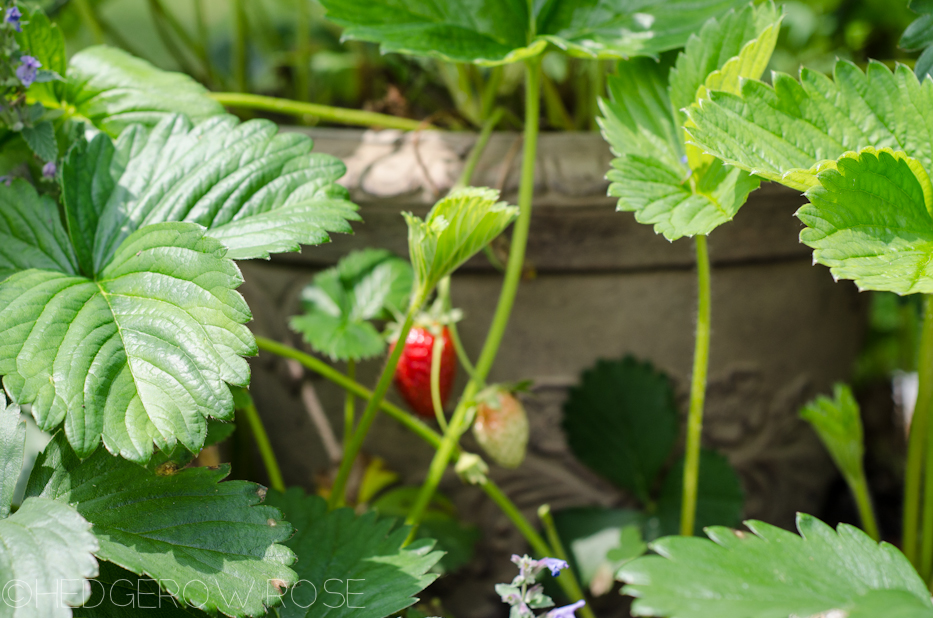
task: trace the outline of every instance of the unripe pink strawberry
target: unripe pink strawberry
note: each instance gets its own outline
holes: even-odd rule
[[[472,427],[473,434],[482,448],[492,460],[504,467],[514,468],[521,464],[524,458],[529,437],[529,421],[522,405],[512,392],[501,386],[495,385],[485,389],[477,397],[475,420]]]

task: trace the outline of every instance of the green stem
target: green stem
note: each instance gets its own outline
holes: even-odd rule
[[[711,322],[711,300],[710,267],[706,236],[699,235],[695,238],[698,279],[698,305],[695,346],[689,410],[688,415],[681,520],[681,535],[692,536],[694,532],[698,489],[699,467],[703,414],[709,357]]]
[[[499,507],[526,539],[534,552],[542,557],[556,557],[566,560],[555,553],[562,551],[550,546],[540,535],[510,500],[493,481],[487,479],[481,486],[484,491]],[[555,580],[572,602],[585,599],[582,589],[572,570],[566,569]],[[596,618],[588,604],[577,610],[582,618]]]
[[[197,35],[196,40],[198,45],[197,49],[205,68],[206,76],[208,83],[214,88],[217,83],[217,73],[211,58],[209,47],[209,35],[204,13],[204,0],[195,0],[194,5],[195,20]]]
[[[354,429],[355,421],[355,402],[353,392],[347,390],[345,395],[344,418],[344,425],[343,446],[345,452]],[[347,379],[355,381],[355,376],[356,362],[351,359],[347,361]]]
[[[150,0],[153,8],[171,29],[182,43],[186,46],[191,53],[200,56],[199,50],[202,46],[191,36],[174,15],[167,8],[160,0]]]
[[[231,62],[233,69],[233,81],[235,90],[244,94],[248,89],[248,29],[246,12],[244,4],[245,0],[233,0],[234,30],[233,43],[231,49]]]
[[[465,349],[462,344],[457,327],[455,323],[452,323],[447,326],[459,361],[471,379],[475,377],[475,369]]]
[[[380,402],[382,401],[392,381],[408,335],[413,323],[415,315],[420,308],[423,300],[420,293],[416,295],[408,311],[404,322],[399,332],[399,337],[388,359],[371,397],[368,401],[358,425],[344,451],[341,463],[329,500],[330,507],[335,508],[344,504],[346,485],[356,457],[378,412]]]
[[[490,69],[489,77],[483,85],[481,97],[481,119],[488,120],[496,100],[504,72],[502,66],[497,66]]]
[[[603,94],[605,78],[605,71],[602,61],[598,60],[588,60],[591,64],[591,82],[593,90],[589,98],[590,113],[588,115],[589,127],[590,131],[599,131],[597,120],[600,115],[598,100]]]
[[[924,454],[927,446],[931,405],[933,401],[933,296],[927,295],[925,299],[923,323],[918,353],[918,371],[919,387],[909,434],[905,481],[905,492],[902,548],[906,557],[914,566],[918,566],[918,543],[921,483],[923,472]]]
[[[880,533],[874,511],[867,482],[864,473],[863,469],[860,475],[856,478],[849,480],[850,487],[854,495],[862,524],[863,529],[871,538],[877,542],[881,541]]]
[[[542,82],[545,108],[548,121],[552,126],[568,131],[573,131],[575,128],[573,121],[564,105],[557,87],[547,75],[543,73]]]
[[[74,0],[74,4],[82,20],[91,32],[93,40],[97,44],[101,44],[105,43],[104,32],[97,18],[94,8],[89,0]]]
[[[430,387],[432,404],[438,424],[442,431],[446,433],[448,427],[444,414],[440,391],[440,375],[441,361],[444,345],[444,339],[441,332],[434,336],[432,348],[432,355],[430,377]]]
[[[303,101],[310,101],[310,93],[311,74],[310,70],[311,54],[311,27],[310,0],[297,0],[296,17],[296,50],[294,62],[296,99]]]
[[[478,390],[487,377],[499,349],[514,303],[523,268],[531,216],[540,108],[540,56],[526,61],[526,103],[523,159],[518,201],[519,215],[514,227],[510,253],[505,277],[494,317],[475,368],[475,374],[468,383],[454,412],[441,444],[430,465],[427,476],[405,522],[414,530],[419,523],[436,489],[463,432],[469,409]]]
[[[495,128],[501,120],[505,110],[499,106],[487,119],[465,163],[460,177],[453,188],[459,188],[469,186],[477,165],[482,155]]]
[[[268,475],[271,488],[284,493],[285,487],[278,463],[259,414],[252,398],[244,389],[244,393],[249,402],[240,409],[245,416],[254,438]]]
[[[267,351],[281,357],[295,360],[308,369],[314,372],[361,399],[368,400],[373,399],[373,391],[338,371],[320,359],[289,346],[265,337],[255,336],[258,349]],[[436,448],[440,445],[441,437],[423,422],[390,402],[384,400],[379,403],[380,409],[405,426],[414,433]]]
[[[538,516],[544,528],[548,541],[553,552],[553,556],[569,563],[568,556],[556,528],[549,504],[543,504],[538,509]]]
[[[279,342],[260,336],[255,337],[259,349],[299,362],[303,366],[362,399],[372,400],[373,392],[335,369],[320,359]],[[515,505],[492,480],[487,478],[480,486],[520,532],[535,552],[542,556],[552,555],[552,550]],[[440,447],[444,438],[420,420],[391,403],[383,400],[379,405],[381,409],[435,449]],[[564,580],[562,575],[557,580],[573,602],[583,598],[578,583]],[[584,618],[594,618],[587,606],[581,612]],[[461,452],[458,445],[454,454],[458,456]]]
[[[260,110],[296,116],[314,116],[321,120],[353,126],[378,127],[411,131],[434,127],[415,120],[367,111],[349,109],[266,96],[241,93],[210,93],[211,97],[225,106]]]
[[[166,49],[180,67],[181,71],[190,75],[197,74],[184,50],[178,46],[172,37],[170,21],[164,11],[164,7],[156,0],[149,0],[150,12],[151,12],[158,36]]]

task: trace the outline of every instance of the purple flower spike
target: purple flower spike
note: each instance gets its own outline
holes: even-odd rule
[[[20,21],[22,14],[18,7],[14,6],[7,10],[4,19],[5,23],[12,24],[13,28],[18,32],[22,32],[22,28]]]
[[[574,612],[585,605],[585,601],[581,600],[569,605],[556,608],[551,610],[545,614],[545,618],[575,618]]]
[[[50,161],[43,166],[42,170],[43,178],[50,179],[54,178],[57,172],[57,166],[54,161]]]
[[[35,80],[37,74],[37,70],[43,65],[35,58],[24,54],[20,59],[21,64],[16,70],[16,74],[25,88],[29,88]]]
[[[555,558],[548,558],[547,557],[538,561],[539,566],[545,567],[549,569],[553,577],[558,576],[561,570],[568,568],[568,564],[566,561]]]

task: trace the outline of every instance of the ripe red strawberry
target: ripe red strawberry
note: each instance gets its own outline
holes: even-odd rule
[[[518,467],[524,458],[529,437],[529,421],[522,405],[512,392],[501,386],[495,385],[485,389],[477,396],[476,415],[472,429],[475,437],[484,451],[498,464],[508,468]]]
[[[431,395],[430,379],[431,373],[432,353],[435,337],[428,328],[414,325],[407,336],[405,348],[400,358],[394,377],[395,384],[399,392],[415,413],[423,417],[435,418]],[[441,333],[444,342],[441,354],[439,384],[440,396],[442,405],[446,405],[451,392],[457,368],[456,354],[448,328],[444,326]]]

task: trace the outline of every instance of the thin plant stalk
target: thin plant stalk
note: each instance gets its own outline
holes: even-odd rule
[[[491,369],[508,323],[522,273],[531,217],[540,109],[540,56],[526,61],[526,102],[523,161],[519,192],[519,215],[514,227],[510,253],[505,277],[494,317],[475,368],[475,373],[468,383],[450,420],[448,429],[430,465],[427,476],[405,521],[415,532],[456,448],[459,438],[466,429],[465,423],[475,395]]]
[[[218,80],[217,73],[210,55],[209,46],[209,35],[204,12],[204,0],[195,0],[194,5],[195,23],[197,34],[196,40],[197,44],[197,51],[205,67],[206,77],[209,84],[213,85],[217,84]]]
[[[105,44],[104,31],[98,19],[94,8],[92,4],[89,0],[74,0],[74,4],[82,20],[91,32],[93,40],[97,44]]]
[[[862,524],[862,528],[867,535],[877,542],[881,541],[880,531],[876,519],[866,478],[863,471],[858,477],[850,480],[849,484],[856,502]]]
[[[575,129],[574,123],[561,98],[560,93],[553,81],[546,74],[542,74],[542,83],[544,100],[546,113],[549,123],[554,126],[563,130],[572,131]]]
[[[543,504],[538,509],[538,515],[539,519],[542,523],[548,541],[553,552],[553,556],[567,562],[569,562],[567,553],[559,536],[549,504]]]
[[[295,15],[296,39],[296,48],[294,57],[295,87],[296,99],[302,101],[309,101],[311,93],[311,73],[310,69],[311,55],[311,40],[310,33],[311,27],[310,0],[296,0],[297,4]]]
[[[698,301],[696,334],[687,429],[681,520],[681,534],[685,536],[693,536],[695,526],[703,415],[708,368],[711,330],[711,297],[710,266],[706,236],[700,235],[695,237],[696,246]]]
[[[161,4],[156,0],[150,0],[149,5],[158,36],[165,47],[173,58],[178,64],[182,71],[191,75],[197,74],[186,53],[173,39],[171,23]],[[180,35],[178,38],[184,43],[184,41]]]
[[[233,11],[234,33],[231,49],[231,60],[234,88],[239,92],[244,93],[248,91],[248,25],[245,4],[245,0],[233,0]]]
[[[178,38],[188,49],[191,53],[200,56],[198,50],[200,46],[196,40],[192,37],[173,14],[168,10],[161,0],[150,0],[150,4],[153,12],[158,14],[175,34]]]
[[[355,422],[355,400],[353,392],[347,390],[345,393],[344,418],[344,424],[343,447],[345,451],[354,430]],[[355,360],[351,359],[347,361],[347,371],[346,375],[348,379],[355,380],[356,366]]]
[[[472,177],[493,132],[495,128],[501,120],[505,111],[503,107],[498,107],[493,112],[486,120],[466,161],[460,177],[454,186],[454,188],[466,187],[470,184]]]
[[[597,59],[595,60],[589,60],[591,72],[591,77],[590,81],[592,88],[588,101],[590,111],[587,116],[590,131],[599,131],[597,120],[600,116],[598,100],[603,94],[605,79],[605,70],[603,62]]]
[[[245,390],[244,393],[248,399],[246,405],[242,406],[241,411],[245,417],[252,433],[267,472],[271,488],[277,491],[285,492],[285,486],[282,478],[281,471],[267,434],[252,397]]]
[[[305,367],[361,399],[372,400],[373,392],[361,384],[349,378],[320,359],[289,346],[268,338],[257,336],[256,339],[259,349],[287,359],[295,360]],[[530,545],[534,552],[542,556],[551,556],[554,552],[511,500],[493,480],[486,478],[478,485],[509,519]],[[444,438],[419,419],[390,402],[384,400],[379,403],[379,408],[435,449],[440,447]],[[580,586],[572,572],[566,580],[563,575],[557,579],[562,588],[573,602],[583,598]],[[593,618],[593,614],[587,606],[580,610],[583,618]],[[461,452],[459,445],[455,445],[455,456],[459,456]]]
[[[475,368],[462,344],[456,324],[452,322],[448,327],[453,345],[459,361],[471,379],[475,376]]]
[[[488,120],[493,110],[503,75],[503,66],[496,66],[491,69],[488,78],[483,85],[481,96],[481,117],[484,121]]]
[[[415,120],[373,112],[350,109],[253,94],[232,93],[210,93],[211,97],[225,106],[285,114],[299,117],[306,116],[313,116],[321,120],[353,126],[376,127],[413,131],[434,127]]]
[[[441,362],[444,346],[444,339],[442,333],[439,333],[434,336],[432,347],[432,357],[430,375],[430,387],[432,404],[437,422],[443,433],[446,432],[448,428],[444,413],[440,390],[440,374]]]
[[[924,315],[918,354],[918,370],[919,388],[910,427],[905,479],[905,489],[902,549],[906,557],[916,568],[919,564],[918,555],[919,546],[918,541],[920,510],[921,481],[923,474],[924,456],[929,439],[931,402],[933,404],[933,296],[927,294],[924,305]]]
[[[404,349],[408,334],[413,324],[415,315],[420,308],[423,300],[420,293],[413,299],[399,333],[399,337],[388,359],[371,397],[369,399],[359,422],[346,446],[336,478],[329,499],[329,507],[334,508],[344,505],[346,485],[356,457],[378,412],[380,403],[383,399],[393,379],[397,365]]]

